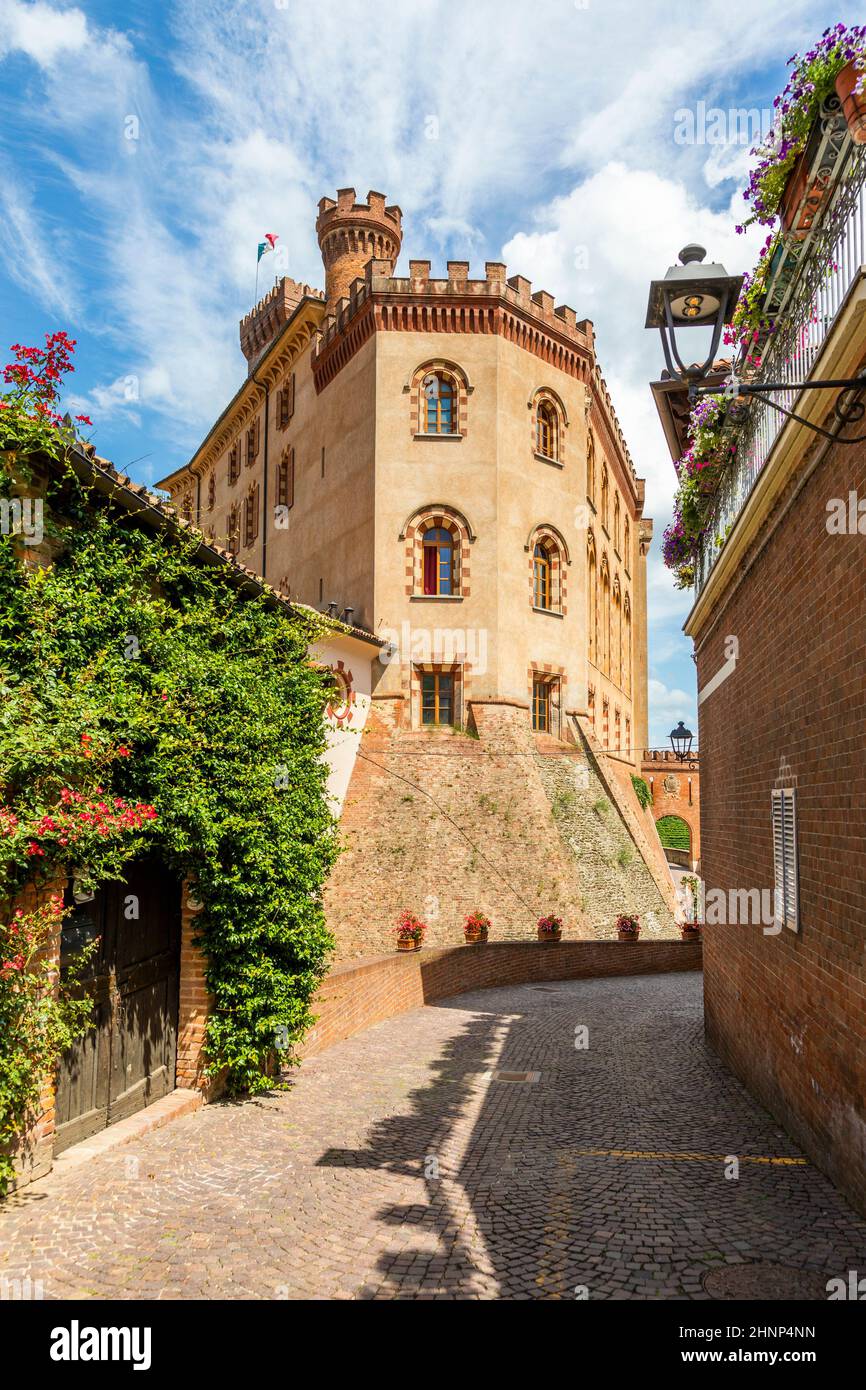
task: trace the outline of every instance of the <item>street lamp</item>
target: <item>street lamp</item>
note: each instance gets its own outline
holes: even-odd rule
[[[736,377],[733,362],[728,376],[721,385],[700,386],[712,372],[724,325],[732,320],[745,276],[730,276],[720,263],[704,264],[705,248],[689,243],[679,254],[680,265],[670,266],[663,279],[651,281],[645,327],[659,329],[667,368],[671,378],[687,387],[691,404],[700,396],[722,392],[732,401],[741,396],[763,396],[772,408],[835,443],[856,444],[866,440],[866,435],[845,438],[808,420],[771,399],[773,393],[815,389],[840,391],[833,411],[842,427],[861,421],[866,413],[861,395],[866,389],[866,372],[854,378],[800,381],[743,382]],[[676,330],[697,327],[711,330],[711,347],[703,363],[686,366],[676,339]]]
[[[671,266],[663,279],[651,281],[645,327],[659,329],[667,368],[673,378],[691,386],[706,378],[714,363],[724,324],[731,322],[745,276],[730,276],[720,263],[704,264],[706,248],[690,243],[679,252],[680,265]],[[676,337],[676,330],[692,327],[712,329],[711,347],[703,365],[685,366]]]
[[[685,727],[681,719],[676,728],[672,730],[669,736],[674,753],[681,760],[686,760],[690,754],[693,737],[692,732]]]

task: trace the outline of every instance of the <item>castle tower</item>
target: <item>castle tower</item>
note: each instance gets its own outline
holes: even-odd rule
[[[402,240],[402,213],[398,205],[386,206],[384,194],[373,191],[368,192],[366,203],[356,203],[354,187],[337,190],[337,201],[327,198],[320,199],[316,229],[326,274],[326,300],[331,310],[342,297],[347,297],[353,280],[364,276],[366,264],[373,258],[389,261],[392,274],[398,257]]]

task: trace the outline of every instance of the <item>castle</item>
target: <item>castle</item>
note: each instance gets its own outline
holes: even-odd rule
[[[471,279],[467,261],[448,261],[446,278],[432,278],[430,261],[410,259],[406,276],[394,275],[402,240],[402,210],[374,191],[361,203],[352,188],[320,201],[316,228],[325,271],[325,292],[283,277],[240,323],[248,376],[189,462],[161,482],[184,515],[283,593],[375,635],[381,643],[370,674],[371,712],[367,733],[406,771],[408,753],[428,752],[438,737],[443,749],[467,749],[441,735],[456,730],[505,742],[525,763],[545,746],[583,755],[586,738],[612,766],[608,779],[627,796],[647,741],[646,561],[653,523],[643,516],[644,495],[595,356],[593,324],[498,262],[486,262],[484,279]],[[411,857],[437,856],[437,835],[425,830]],[[574,890],[574,917],[593,918],[585,893]],[[528,893],[518,889],[521,923],[529,920]],[[351,827],[352,786],[343,817]],[[383,788],[370,792],[382,811]]]

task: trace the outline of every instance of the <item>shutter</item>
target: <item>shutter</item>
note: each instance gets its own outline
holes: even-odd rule
[[[796,791],[788,788],[783,794],[784,864],[785,892],[785,926],[795,931],[799,930],[797,827],[796,802]]]
[[[295,403],[295,373],[293,372],[290,378],[288,390],[288,413],[287,418],[291,419],[294,413]]]
[[[295,450],[292,448],[289,455],[288,466],[287,491],[287,505],[290,509],[294,504],[295,461]]]
[[[775,886],[774,899],[774,924],[778,926],[784,925],[785,917],[784,868],[783,796],[782,791],[775,788],[772,792],[773,853]]]

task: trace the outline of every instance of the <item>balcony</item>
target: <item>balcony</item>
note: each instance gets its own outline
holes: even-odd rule
[[[762,359],[759,369],[750,371],[742,362],[735,368],[741,380],[806,382],[812,373],[849,293],[864,271],[866,256],[866,147],[853,143],[835,95],[825,102],[807,150],[807,173],[792,230],[783,233],[768,273],[764,310],[776,328],[752,349]],[[695,599],[707,584],[727,538],[745,506],[787,420],[765,397],[742,397],[729,405],[724,432],[736,446],[736,460],[726,473],[719,488],[710,525],[699,548],[695,570]],[[807,391],[792,389],[774,393],[773,399],[786,409],[796,411]]]

